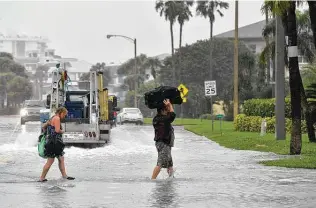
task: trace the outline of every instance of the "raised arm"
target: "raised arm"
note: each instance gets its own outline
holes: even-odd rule
[[[155,118],[155,122],[156,122],[172,123],[173,122],[176,116],[176,113],[175,115],[173,107],[172,105],[168,99],[164,101],[164,103],[168,112],[167,115],[162,115],[158,116]]]

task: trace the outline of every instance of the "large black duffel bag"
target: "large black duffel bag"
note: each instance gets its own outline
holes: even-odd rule
[[[168,86],[160,86],[144,94],[145,100],[145,105],[149,108],[151,109],[160,108],[164,106],[163,101],[165,99],[169,99],[172,104],[182,104],[182,99],[180,93],[180,92],[177,88]]]

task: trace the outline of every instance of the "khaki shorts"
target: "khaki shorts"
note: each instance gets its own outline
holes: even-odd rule
[[[157,166],[160,166],[162,168],[168,168],[173,166],[173,162],[171,152],[171,146],[168,145],[163,142],[156,142],[156,148],[158,152],[158,155]]]

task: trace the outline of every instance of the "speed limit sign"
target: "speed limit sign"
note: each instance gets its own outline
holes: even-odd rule
[[[205,81],[205,96],[213,96],[217,95],[216,86],[216,82],[215,80],[213,81]]]

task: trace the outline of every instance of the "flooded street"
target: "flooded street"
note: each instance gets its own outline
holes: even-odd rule
[[[21,207],[25,208],[42,207],[62,208],[75,207],[95,208],[102,207],[244,207],[316,207],[315,191],[316,183],[316,171],[312,170],[276,168],[266,167],[255,163],[260,160],[276,158],[273,154],[248,151],[237,151],[224,148],[209,140],[186,131],[181,127],[175,127],[176,139],[172,154],[176,170],[174,180],[167,179],[167,174],[164,169],[156,181],[150,179],[157,157],[153,139],[153,130],[151,126],[119,126],[112,130],[112,143],[104,147],[93,149],[67,148],[65,158],[67,174],[75,177],[75,181],[66,181],[61,179],[57,161],[53,165],[47,176],[48,182],[44,183],[36,182],[46,161],[38,156],[36,144],[39,130],[39,124],[29,122],[21,128],[18,117],[11,116],[9,117],[0,117],[0,197],[1,207]]]

